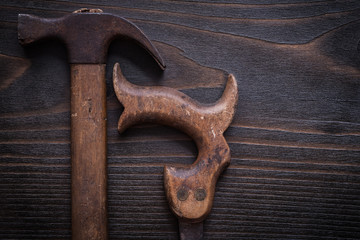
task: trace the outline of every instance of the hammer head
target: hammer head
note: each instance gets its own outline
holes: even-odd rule
[[[118,37],[123,37],[133,39],[141,46],[150,53],[162,69],[166,67],[157,50],[143,32],[133,24],[125,19],[114,15],[98,12],[85,12],[79,11],[60,18],[48,19],[25,14],[19,14],[18,19],[18,37],[21,44],[25,45],[44,38],[57,38],[61,40],[66,44],[68,51],[70,63],[81,63],[98,64],[105,63],[109,44],[114,39]]]

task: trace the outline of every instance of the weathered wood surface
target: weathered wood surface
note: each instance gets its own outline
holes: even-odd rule
[[[168,68],[163,74],[149,55],[138,46],[125,40],[114,42],[109,49],[107,72],[108,138],[108,169],[109,229],[110,239],[178,239],[177,221],[167,206],[163,186],[163,167],[165,163],[192,163],[196,157],[196,148],[191,139],[181,132],[169,128],[153,125],[132,128],[120,136],[115,128],[123,107],[116,99],[112,85],[112,66],[119,61],[127,79],[138,85],[161,85],[175,88],[202,102],[214,102],[221,96],[228,72],[234,74],[239,84],[239,103],[233,123],[225,133],[232,155],[231,164],[218,181],[212,212],[204,223],[205,239],[358,239],[360,234],[360,39],[360,1],[331,1],[280,0],[200,1],[100,1],[27,1],[13,0],[0,2],[0,205],[0,239],[69,239],[71,234],[70,207],[70,73],[65,47],[60,42],[48,42],[24,49],[17,43],[17,13],[27,13],[45,17],[58,17],[83,7],[99,8],[125,17],[137,24],[154,43],[167,63]]]

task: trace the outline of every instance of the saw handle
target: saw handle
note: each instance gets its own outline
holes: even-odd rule
[[[115,64],[113,73],[114,83],[114,87],[117,97],[124,107],[124,111],[121,116],[118,123],[118,131],[122,132],[132,125],[147,122],[153,122],[174,127],[183,131],[193,138],[199,150],[198,156],[195,162],[190,165],[166,165],[164,168],[164,185],[168,201],[171,209],[181,221],[200,222],[205,219],[211,209],[214,196],[216,182],[220,173],[230,164],[230,149],[222,133],[227,129],[233,118],[238,97],[237,84],[233,75],[229,75],[227,84],[222,97],[215,103],[211,105],[202,105],[184,94],[172,88],[155,86],[151,87],[136,86],[128,82],[121,72],[119,64]]]

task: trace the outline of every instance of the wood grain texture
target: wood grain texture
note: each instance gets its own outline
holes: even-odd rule
[[[71,64],[71,171],[71,193],[72,205],[71,203],[72,215],[71,219],[72,225],[72,239],[81,240],[93,240],[97,239],[108,240],[107,223],[107,164],[106,105],[105,64]]]
[[[89,0],[67,1],[30,1],[13,0],[0,2],[0,197],[0,239],[69,239],[71,234],[70,163],[70,72],[65,48],[60,42],[47,42],[24,49],[17,42],[17,14],[26,13],[46,17],[59,17],[83,7],[98,8],[127,18],[139,26],[159,50],[167,65],[166,71],[162,73],[149,55],[137,45],[125,40],[118,40],[110,46],[106,71],[108,130],[108,191],[109,239],[178,239],[177,221],[168,208],[163,187],[163,165],[173,163],[191,164],[195,159],[197,152],[195,145],[187,135],[171,128],[154,125],[133,127],[120,136],[115,128],[123,108],[116,98],[112,85],[112,69],[115,62],[120,62],[124,74],[129,81],[138,85],[161,85],[175,88],[203,103],[213,103],[221,96],[228,72],[234,74],[239,85],[239,101],[234,121],[225,134],[231,150],[231,165],[221,176],[216,187],[213,209],[204,224],[204,238],[209,239],[358,239],[360,234],[360,44],[360,2],[354,0],[332,1],[241,0],[193,1],[101,1]]]

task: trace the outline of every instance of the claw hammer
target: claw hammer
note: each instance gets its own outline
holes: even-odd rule
[[[163,70],[165,65],[157,50],[143,32],[133,24],[123,18],[111,14],[107,14],[98,9],[82,9],[60,18],[47,19],[21,13],[18,18],[18,37],[21,44],[26,45],[44,38],[57,38],[63,41],[67,47],[71,73],[71,155],[72,223],[72,239],[107,239],[107,197],[106,192],[107,186],[106,163],[106,92],[105,71],[107,50],[111,41],[118,37],[124,37],[132,39],[149,52]]]

